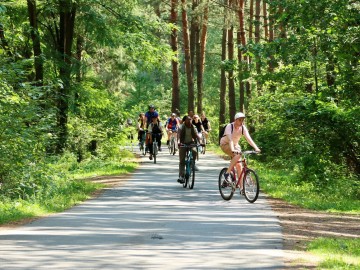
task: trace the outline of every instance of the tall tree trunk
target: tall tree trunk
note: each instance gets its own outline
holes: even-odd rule
[[[188,96],[188,111],[194,111],[194,84],[192,72],[191,67],[191,62],[190,45],[188,27],[188,23],[186,7],[186,0],[181,0],[182,4],[182,20],[183,40],[184,44],[185,60],[185,67],[187,76]]]
[[[205,55],[207,36],[208,13],[208,0],[204,0],[206,1],[204,8],[204,12],[202,24],[200,43],[199,42],[200,47],[198,55],[199,55],[198,59],[197,78],[197,89],[198,99],[197,110],[198,114],[201,114],[203,110],[202,104],[203,102],[203,79],[205,63]]]
[[[181,111],[180,108],[180,92],[179,79],[179,75],[178,48],[178,43],[177,39],[178,35],[177,29],[175,26],[172,30],[171,35],[170,42],[172,50],[174,54],[174,59],[171,60],[172,68],[172,112]],[[171,0],[170,22],[174,25],[177,25],[177,12],[178,0]]]
[[[239,104],[239,109],[241,112],[245,112],[245,84],[243,81],[245,78],[244,73],[246,73],[248,63],[247,62],[247,57],[243,55],[243,53],[242,49],[245,48],[246,44],[246,39],[244,23],[245,20],[244,15],[245,1],[243,0],[239,0],[238,3],[238,18],[239,22],[238,41],[238,53],[239,71],[240,69],[239,78],[239,95],[240,99]]]
[[[235,93],[234,72],[232,67],[228,72],[229,90],[228,94],[229,100],[228,99],[229,105],[229,117],[230,123],[236,113],[236,104]],[[234,28],[232,24],[228,30],[228,61],[232,63],[234,62],[234,45],[233,36]],[[230,0],[231,4],[232,0]]]
[[[221,82],[220,86],[219,113],[219,133],[226,120],[226,84],[227,86],[226,78],[226,72],[224,67],[221,67]],[[223,63],[226,60],[227,42],[227,7],[229,3],[229,0],[224,0],[224,21],[222,37],[222,46],[221,59]]]
[[[269,29],[268,18],[267,5],[266,1],[263,1],[263,18],[264,26],[263,24],[264,30],[264,36],[266,41],[270,40],[269,39]]]
[[[198,5],[198,0],[192,0],[192,11],[191,15],[190,32],[190,45],[191,65],[192,74],[193,78],[195,75],[195,67],[196,59],[195,61],[196,56],[198,53],[197,49],[197,45],[199,41],[199,31],[200,33],[199,24],[199,17],[197,9]]]
[[[35,77],[36,85],[38,86],[42,86],[43,84],[43,62],[41,58],[41,53],[40,38],[38,32],[37,19],[37,15],[36,0],[27,0],[28,13],[30,26],[31,28],[31,37],[33,44],[34,61],[35,73]]]
[[[58,113],[58,120],[57,124],[59,133],[58,137],[57,150],[56,148],[57,153],[61,153],[65,148],[68,136],[67,122],[68,120],[68,112],[71,81],[71,62],[72,52],[71,50],[73,41],[74,29],[76,10],[76,4],[69,0],[60,0],[59,3],[60,25],[59,26],[59,37],[57,47],[61,57],[59,72],[60,79],[61,79],[63,84],[59,90],[57,103]]]
[[[254,11],[254,0],[250,0],[249,5],[249,26],[248,41],[250,44],[253,40],[253,29]],[[251,98],[251,91],[252,93],[251,85],[249,81],[247,81],[245,85],[246,91],[246,99],[245,108],[247,108],[250,100]],[[252,61],[252,59],[249,55],[248,60],[248,64],[249,68],[248,71],[250,72]]]
[[[260,23],[261,4],[261,0],[256,0],[255,17],[255,43],[258,44],[260,43],[260,27],[261,21]],[[257,54],[256,57],[256,72],[259,77],[261,74],[261,59],[260,55]],[[262,85],[258,78],[257,83],[257,90],[259,94],[261,91]]]

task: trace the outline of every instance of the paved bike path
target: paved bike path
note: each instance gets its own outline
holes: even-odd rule
[[[176,182],[178,171],[178,156],[171,156],[164,151],[159,154],[157,165],[144,156],[142,165],[124,185],[106,190],[104,194],[62,213],[35,221],[30,224],[13,229],[0,231],[0,269],[186,269],[283,269],[282,233],[279,222],[262,194],[254,204],[250,204],[237,192],[231,201],[224,201],[219,194],[217,180],[220,169],[229,163],[210,153],[200,156],[194,190],[185,189]]]

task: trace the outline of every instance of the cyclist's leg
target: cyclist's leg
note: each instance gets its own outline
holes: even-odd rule
[[[172,135],[172,134],[171,130],[167,130],[167,144],[168,146]]]
[[[179,150],[179,178],[183,178],[185,173],[185,160],[186,152],[186,148],[181,147]]]
[[[237,163],[237,162],[240,158],[240,155],[234,155],[232,152],[229,144],[224,144],[219,146],[221,147],[221,148],[224,153],[228,155],[231,159],[230,165],[227,170],[226,174],[230,173],[233,168]]]

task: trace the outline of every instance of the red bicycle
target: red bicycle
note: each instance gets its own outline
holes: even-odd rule
[[[237,163],[242,163],[242,170],[239,177],[237,178],[236,166],[232,169],[227,180],[224,175],[228,168],[224,168],[220,171],[218,184],[221,197],[225,200],[230,200],[233,196],[237,188],[241,189],[240,190],[240,194],[245,196],[245,198],[248,202],[253,203],[257,200],[259,193],[259,180],[258,176],[254,170],[249,168],[247,165],[246,156],[253,154],[257,154],[257,151],[245,151],[236,154],[242,154],[242,156]],[[240,181],[242,181],[242,190],[241,188]]]

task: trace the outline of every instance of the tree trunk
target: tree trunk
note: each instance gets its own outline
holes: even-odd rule
[[[264,0],[263,3],[263,18],[264,26],[263,24],[264,30],[264,37],[267,42],[269,39],[269,28],[268,19],[267,4]]]
[[[203,102],[203,79],[205,63],[205,53],[207,37],[208,12],[208,4],[207,0],[204,1],[206,1],[204,9],[204,12],[202,24],[201,36],[199,46],[200,44],[200,47],[198,51],[199,58],[198,56],[197,81],[198,99],[197,110],[198,114],[201,114],[203,110],[202,104]]]
[[[196,60],[195,60],[198,53],[197,49],[197,45],[199,41],[199,15],[197,14],[198,0],[192,0],[192,12],[191,16],[190,33],[190,45],[191,65],[192,75],[194,78],[195,74],[195,66]]]
[[[172,112],[181,111],[180,108],[180,95],[179,76],[178,47],[178,43],[177,39],[178,35],[176,27],[175,26],[172,30],[171,34],[170,43],[174,56],[175,59],[172,59],[171,63],[172,65],[172,108],[171,106]],[[171,0],[171,2],[170,23],[177,25],[177,12],[178,0]]]
[[[194,111],[194,84],[192,72],[191,67],[191,62],[190,45],[188,27],[188,23],[186,7],[186,0],[181,0],[182,4],[182,20],[183,40],[184,44],[185,60],[185,68],[187,76],[188,98],[188,111]]]
[[[227,85],[226,80],[226,74],[225,69],[223,66],[221,69],[221,82],[220,86],[219,113],[219,133],[226,120],[226,85]],[[224,0],[224,23],[222,37],[222,47],[221,60],[223,63],[226,59],[227,39],[227,7],[229,3],[229,0]]]
[[[260,20],[261,4],[261,0],[256,0],[255,20],[255,43],[258,44],[260,43],[260,24],[261,24]],[[259,77],[261,74],[261,59],[260,55],[257,54],[256,57],[256,72]],[[259,94],[261,91],[262,86],[260,81],[258,79],[257,82],[257,90]]]
[[[245,48],[246,44],[246,39],[244,23],[245,19],[244,18],[244,0],[239,0],[238,4],[238,18],[239,22],[238,41],[237,40],[238,46],[238,52],[239,74],[239,98],[240,96],[239,105],[239,109],[241,112],[245,112],[245,84],[243,81],[245,78],[244,74],[247,69],[247,65],[248,65],[246,56],[243,56],[242,48]]]
[[[59,90],[57,103],[58,113],[57,125],[59,134],[58,137],[57,150],[56,148],[57,153],[61,153],[64,150],[68,136],[67,122],[68,118],[68,112],[70,92],[71,68],[71,58],[72,54],[71,50],[73,41],[74,29],[76,10],[76,4],[72,4],[70,0],[60,0],[59,3],[60,23],[59,36],[57,47],[61,57],[59,72],[60,79],[61,79],[63,84]]]
[[[229,100],[228,99],[229,105],[229,117],[230,123],[236,113],[236,104],[235,93],[234,72],[232,68],[228,71],[229,90],[228,94]],[[234,47],[233,34],[234,28],[232,25],[228,30],[228,61],[231,63],[235,62],[234,61]]]
[[[37,15],[36,0],[27,0],[28,13],[30,26],[31,28],[31,38],[33,43],[34,63],[35,73],[35,77],[36,85],[38,86],[42,86],[43,84],[43,62],[41,58],[41,53],[40,38],[38,32],[37,19]]]

